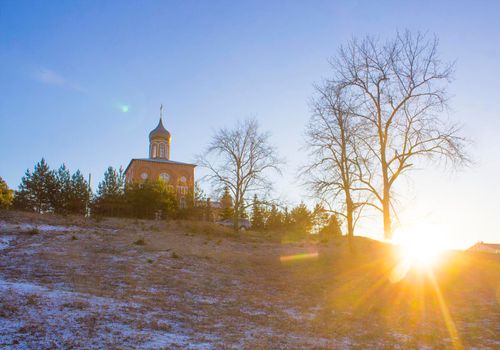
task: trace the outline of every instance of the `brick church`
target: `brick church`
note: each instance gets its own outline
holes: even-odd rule
[[[125,170],[125,177],[127,182],[135,182],[154,181],[160,179],[167,183],[171,191],[176,192],[180,207],[186,207],[187,196],[193,196],[194,190],[194,176],[195,164],[186,163],[170,160],[171,140],[171,135],[167,129],[163,125],[161,109],[160,110],[160,119],[158,125],[149,133],[149,158],[133,158]]]

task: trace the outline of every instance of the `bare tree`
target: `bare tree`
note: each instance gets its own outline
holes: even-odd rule
[[[301,172],[305,184],[312,189],[316,197],[327,203],[331,210],[345,218],[349,245],[352,252],[353,249],[353,240],[355,225],[360,216],[362,207],[367,203],[366,192],[360,191],[359,173],[360,161],[357,148],[358,140],[359,117],[352,113],[353,107],[349,100],[349,96],[343,95],[342,90],[339,86],[328,82],[321,86],[316,87],[317,95],[312,104],[313,114],[306,128],[306,144],[309,151],[308,163]]]
[[[400,176],[414,167],[416,162],[422,159],[444,160],[455,166],[467,164],[469,160],[464,150],[467,141],[459,135],[460,126],[443,121],[439,116],[445,109],[448,97],[446,90],[452,75],[453,65],[442,62],[438,55],[438,40],[428,40],[426,35],[420,33],[414,34],[407,31],[397,34],[395,38],[384,43],[369,36],[360,41],[354,39],[346,46],[341,48],[338,57],[331,63],[334,70],[334,77],[329,83],[339,86],[356,106],[353,112],[365,122],[365,137],[361,138],[364,147],[369,150],[371,160],[377,164],[376,170],[359,166],[360,175],[359,179],[376,199],[375,207],[383,213],[384,238],[392,238],[393,187]]]
[[[209,169],[208,179],[216,188],[221,189],[227,187],[230,191],[234,199],[234,213],[233,218],[235,231],[238,228],[238,220],[240,216],[241,206],[247,194],[269,190],[272,184],[269,178],[269,172],[274,171],[280,173],[280,166],[283,162],[278,158],[276,149],[269,142],[269,133],[260,133],[257,121],[252,118],[243,122],[238,122],[234,129],[223,128],[217,131],[204,154],[198,157],[198,165]]]

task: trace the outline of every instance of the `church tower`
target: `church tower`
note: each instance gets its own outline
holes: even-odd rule
[[[150,132],[149,137],[150,144],[149,151],[149,159],[157,159],[170,160],[170,152],[171,136],[169,132],[165,128],[162,121],[162,117],[163,105],[160,108],[160,119],[157,127]]]
[[[170,159],[171,134],[166,129],[163,124],[163,105],[160,108],[160,118],[157,126],[149,134],[149,158],[133,158],[125,170],[125,177],[128,184],[133,182],[142,183],[149,181],[163,181],[171,193],[175,194],[180,208],[186,208],[188,204],[194,201],[195,164],[174,161]]]

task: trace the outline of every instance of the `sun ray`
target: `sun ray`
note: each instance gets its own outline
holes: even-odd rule
[[[438,302],[446,327],[452,340],[454,350],[460,350],[464,349],[460,339],[459,335],[448,308],[445,301],[438,283],[432,270],[428,270],[427,275],[432,285],[433,290],[437,298]]]

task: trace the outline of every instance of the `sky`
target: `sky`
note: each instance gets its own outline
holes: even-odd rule
[[[53,168],[65,163],[71,170],[91,174],[94,190],[108,166],[126,167],[131,158],[148,157],[148,132],[158,123],[160,103],[165,106],[164,123],[172,135],[171,160],[191,162],[204,149],[214,131],[249,117],[257,118],[262,129],[271,132],[272,141],[287,162],[283,176],[276,179],[275,196],[294,205],[307,198],[308,191],[301,186],[296,169],[305,163],[304,128],[310,116],[309,102],[313,94],[313,85],[328,77],[331,71],[328,61],[351,38],[373,35],[382,39],[392,37],[397,30],[423,31],[439,37],[441,58],[456,62],[456,71],[450,88],[452,108],[445,117],[463,124],[463,134],[472,140],[469,152],[474,163],[471,167],[451,173],[433,163],[412,173],[399,187],[399,229],[415,229],[432,226],[452,248],[466,248],[477,241],[500,242],[499,187],[496,182],[500,169],[500,117],[500,72],[498,65],[500,54],[500,1],[165,1],[0,1],[0,174],[12,189],[17,187],[25,171],[44,157]],[[381,224],[373,219],[358,230],[359,234],[381,239]],[[197,169],[197,177],[201,178],[205,170]]]

